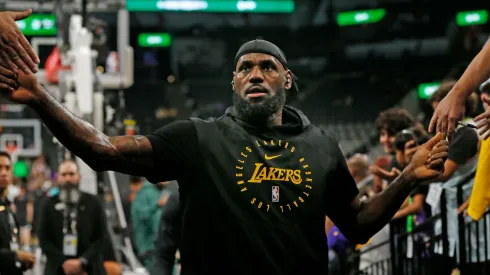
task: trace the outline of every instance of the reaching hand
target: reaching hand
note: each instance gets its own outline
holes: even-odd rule
[[[396,168],[392,168],[391,171],[388,171],[376,165],[374,165],[370,167],[371,172],[375,175],[381,178],[390,182],[397,178],[401,173],[401,171],[400,170]]]
[[[7,99],[14,102],[24,104],[28,103],[34,99],[36,95],[36,91],[40,90],[37,78],[33,73],[26,74],[21,71],[17,74],[10,70],[4,67],[0,66],[0,94]]]
[[[436,133],[438,134],[424,144],[420,146],[413,156],[410,162],[404,170],[407,173],[415,180],[419,182],[436,178],[444,172],[444,164],[447,158],[448,152],[448,142],[444,138],[443,133]]]
[[[31,15],[32,11],[30,8],[29,10],[21,12],[14,12],[10,11],[0,12],[0,57],[6,64],[9,69],[13,70],[19,68],[26,73],[37,72],[37,68],[36,65],[40,62],[38,57],[37,57],[28,41],[16,25],[15,21],[21,20],[27,18]]]
[[[439,103],[436,109],[433,114],[428,130],[432,133],[435,129],[437,133],[442,133],[443,137],[447,136],[450,140],[455,131],[458,120],[462,117],[465,107],[466,98],[462,98],[455,92],[452,89],[447,96]]]
[[[476,121],[476,127],[477,125],[479,135],[485,140],[490,136],[490,107],[488,107],[485,111],[485,112],[481,114],[474,118],[475,123]],[[483,95],[482,100],[485,103],[490,105],[490,97],[487,95]]]

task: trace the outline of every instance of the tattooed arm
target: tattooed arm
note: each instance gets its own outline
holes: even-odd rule
[[[36,100],[30,101],[29,105],[38,113],[45,124],[62,144],[69,150],[82,159],[93,169],[98,171],[107,170],[111,170],[134,175],[146,175],[153,169],[152,148],[150,141],[145,136],[121,136],[109,137],[99,131],[89,123],[77,117],[69,111],[53,98],[44,88],[39,86],[36,92]]]

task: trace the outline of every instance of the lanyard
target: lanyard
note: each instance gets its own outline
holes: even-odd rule
[[[66,205],[66,207],[64,213],[64,217],[63,234],[71,233],[75,235],[77,231],[76,227],[77,223],[77,206],[75,205]]]
[[[411,214],[410,213],[407,217],[406,230],[407,232],[411,232],[413,229],[413,215]],[[408,202],[409,205],[411,205],[413,200],[412,197],[409,197]]]
[[[18,242],[18,233],[19,233],[15,219],[13,213],[9,210],[7,209],[9,223],[9,227],[11,232],[11,242],[17,244]]]

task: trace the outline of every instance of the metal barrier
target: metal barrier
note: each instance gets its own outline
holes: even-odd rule
[[[458,265],[462,274],[481,275],[490,274],[490,212],[488,209],[479,221],[475,221],[463,214],[458,215],[458,220],[459,256],[459,261]],[[458,205],[464,204],[463,190],[463,186],[467,183],[463,182],[460,182],[457,187],[457,201]]]
[[[363,275],[414,275],[449,274],[457,267],[462,274],[477,275],[490,274],[490,211],[486,212],[480,221],[474,221],[463,215],[458,215],[458,240],[454,240],[454,232],[452,241],[456,241],[456,255],[451,257],[448,230],[448,203],[446,189],[443,189],[440,200],[440,213],[429,218],[415,227],[410,232],[406,232],[406,228],[401,226],[395,222],[390,222],[390,235],[389,240],[366,249],[354,256],[360,258],[364,254],[388,245],[390,246],[391,257],[375,262],[352,274]],[[464,203],[463,187],[472,181],[477,171],[473,170],[458,180],[456,187],[457,204],[455,208]],[[431,234],[436,222],[441,222],[441,231],[437,234]],[[454,229],[455,224],[451,224],[451,229]],[[452,211],[451,215],[455,215]]]

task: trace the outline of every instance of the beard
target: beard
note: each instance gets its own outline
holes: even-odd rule
[[[233,104],[237,112],[241,118],[247,121],[255,121],[264,123],[273,115],[277,113],[285,105],[286,101],[286,90],[281,90],[271,97],[267,97],[258,102],[249,101],[241,96],[235,91],[233,93]]]

